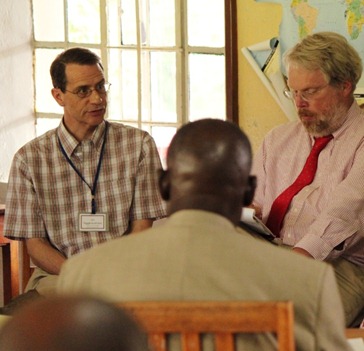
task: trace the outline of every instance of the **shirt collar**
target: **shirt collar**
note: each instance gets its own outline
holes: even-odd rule
[[[80,144],[80,143],[66,128],[62,119],[60,124],[57,129],[57,134],[62,145],[66,153],[69,157],[73,154],[75,150]],[[97,150],[101,148],[105,131],[106,121],[104,121],[99,125],[97,126],[90,139],[93,145],[95,145]]]

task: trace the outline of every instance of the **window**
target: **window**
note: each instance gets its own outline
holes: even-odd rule
[[[147,130],[154,138],[162,156],[177,128],[184,123],[201,118],[210,117],[236,119],[237,105],[233,100],[237,90],[234,82],[237,78],[234,58],[234,40],[233,0],[150,0],[32,0],[34,31],[35,85],[35,106],[38,135],[58,125],[63,112],[50,95],[51,83],[49,68],[51,63],[57,54],[67,48],[75,46],[83,46],[95,51],[102,59],[106,78],[112,85],[109,93],[107,119],[113,121],[118,121]]]

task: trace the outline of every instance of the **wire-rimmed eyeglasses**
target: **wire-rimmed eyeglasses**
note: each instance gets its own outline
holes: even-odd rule
[[[106,94],[109,91],[111,84],[112,83],[104,82],[102,83],[97,84],[95,88],[91,88],[86,86],[79,87],[76,91],[64,90],[66,91],[73,94],[77,95],[80,98],[85,98],[91,95],[94,90],[99,94],[102,95]]]
[[[293,100],[298,96],[300,96],[302,100],[308,102],[312,100],[314,100],[318,93],[328,86],[330,84],[328,83],[323,86],[315,88],[311,88],[303,90],[304,91],[292,90],[286,87],[283,91],[284,96],[289,99]]]

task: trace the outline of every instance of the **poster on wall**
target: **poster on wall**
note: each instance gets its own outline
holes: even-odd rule
[[[254,0],[258,3],[274,3],[282,5],[283,12],[282,19],[279,30],[279,50],[280,58],[287,49],[292,47],[304,37],[313,33],[323,31],[331,31],[339,33],[347,38],[349,42],[359,53],[364,63],[364,1],[352,0]],[[364,74],[358,84],[355,94],[359,103],[364,103]],[[259,66],[259,62],[255,60],[253,52],[248,48],[244,48],[243,51],[245,57],[249,56],[250,62],[252,65]],[[280,69],[284,77],[284,67],[280,63]],[[280,95],[281,91],[274,94]],[[285,113],[291,113],[286,110]],[[252,57],[255,61],[251,61]],[[287,116],[291,119],[291,116]]]
[[[293,102],[284,96],[283,91],[286,87],[286,82],[281,70],[280,49],[280,43],[278,38],[273,38],[242,49],[243,54],[268,91],[285,114],[288,119],[293,120],[297,119],[297,114]]]

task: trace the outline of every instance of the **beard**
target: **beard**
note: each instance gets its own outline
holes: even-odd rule
[[[316,137],[326,136],[331,134],[340,128],[346,118],[347,108],[348,107],[343,104],[332,106],[328,111],[320,113],[314,113],[307,109],[302,108],[297,111],[302,123],[309,134]],[[301,118],[305,116],[312,117],[313,119],[308,121]]]

